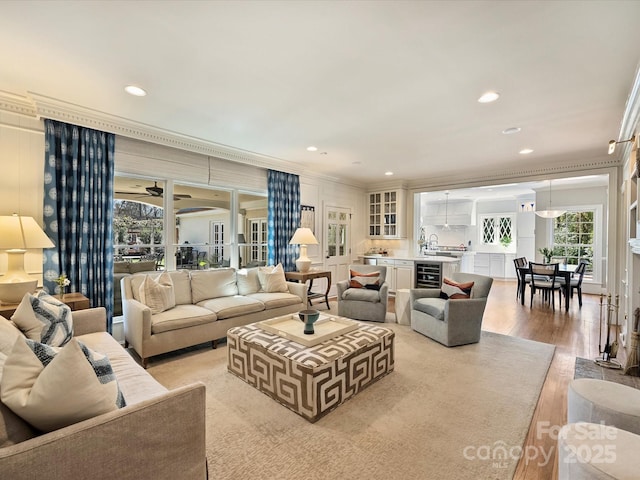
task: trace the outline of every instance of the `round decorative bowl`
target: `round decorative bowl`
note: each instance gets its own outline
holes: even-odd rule
[[[318,310],[312,309],[303,310],[298,313],[300,319],[305,325],[304,330],[304,334],[314,334],[314,323],[318,320],[320,313]]]

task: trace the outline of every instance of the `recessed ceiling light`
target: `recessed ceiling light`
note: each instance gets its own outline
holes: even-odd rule
[[[523,149],[518,153],[523,154],[529,154],[533,152],[533,149],[527,148]]]
[[[478,100],[478,102],[483,103],[489,103],[495,101],[499,98],[500,94],[496,92],[491,91],[483,94]]]
[[[507,135],[517,133],[521,131],[521,127],[511,127],[503,130],[502,133]]]
[[[309,146],[308,148],[307,146],[307,151],[314,152],[318,150],[317,147],[313,146]]]
[[[392,171],[389,171],[385,172],[385,174],[386,176],[390,176],[394,174]]]
[[[140,87],[133,85],[128,85],[125,87],[125,91],[130,94],[136,96],[146,96],[147,92],[143,89]]]

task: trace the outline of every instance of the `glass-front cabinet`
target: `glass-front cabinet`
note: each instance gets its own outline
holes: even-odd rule
[[[371,238],[405,238],[406,234],[404,208],[405,196],[406,198],[405,190],[399,189],[386,191],[372,192],[368,194],[369,216],[369,229],[368,236]]]

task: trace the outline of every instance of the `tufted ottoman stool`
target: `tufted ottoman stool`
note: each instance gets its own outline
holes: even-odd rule
[[[567,402],[568,408],[567,419],[568,423],[584,422],[603,423],[640,435],[640,390],[613,382],[595,379],[576,379],[571,381],[569,385]]]
[[[560,429],[558,437],[558,480],[632,480],[638,478],[638,463],[637,459],[640,448],[640,436],[614,427],[598,424],[581,422],[565,425]]]

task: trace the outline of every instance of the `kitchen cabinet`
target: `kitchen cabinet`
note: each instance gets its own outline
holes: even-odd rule
[[[390,292],[394,292],[398,289],[408,289],[413,288],[414,280],[414,262],[409,260],[398,260],[381,258],[376,261],[377,265],[383,265],[387,267],[386,278],[386,282],[388,283]]]
[[[478,252],[475,256],[474,273],[482,275],[489,276],[493,278],[516,278],[515,268],[513,262],[516,254],[494,253],[482,253]]]
[[[372,192],[368,194],[369,215],[369,231],[368,236],[371,238],[385,238],[389,239],[406,238],[405,203],[406,191],[401,189],[376,192]]]

